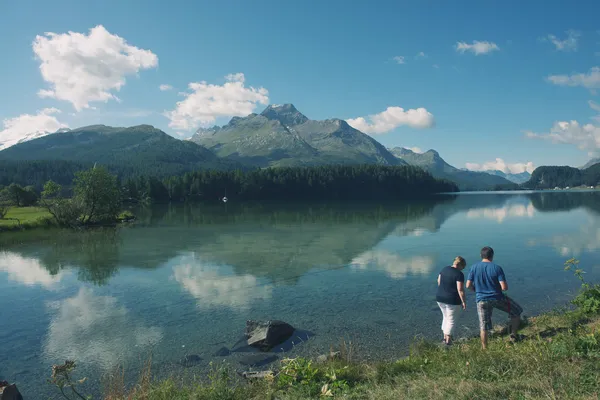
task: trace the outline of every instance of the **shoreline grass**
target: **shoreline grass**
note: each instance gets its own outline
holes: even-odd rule
[[[29,229],[53,226],[54,225],[51,214],[45,209],[40,207],[10,207],[4,218],[0,219],[0,231],[5,231]]]
[[[410,356],[394,362],[366,363],[353,361],[348,353],[341,352],[337,358],[319,362],[302,358],[284,359],[272,366],[274,374],[255,380],[245,380],[226,364],[213,365],[209,376],[197,377],[191,382],[175,377],[158,380],[152,380],[149,362],[141,372],[138,384],[129,389],[125,388],[123,370],[104,379],[104,400],[182,400],[186,399],[209,400],[294,400],[330,398],[386,400],[409,399],[598,399],[600,395],[600,314],[585,312],[580,307],[576,309],[557,311],[530,318],[520,332],[524,339],[512,344],[502,330],[497,328],[486,351],[482,350],[478,338],[459,340],[449,349],[425,340],[416,341],[410,346]]]

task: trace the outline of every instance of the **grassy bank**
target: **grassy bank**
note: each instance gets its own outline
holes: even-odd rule
[[[52,225],[52,217],[46,209],[37,207],[11,207],[4,218],[0,220],[0,231],[9,230],[42,227]]]
[[[327,397],[351,399],[543,399],[598,399],[600,395],[600,285],[588,285],[584,281],[581,292],[574,300],[574,308],[549,313],[527,320],[520,331],[520,340],[515,343],[510,342],[500,326],[493,334],[487,350],[482,351],[478,338],[460,340],[448,349],[436,343],[417,341],[410,347],[410,356],[392,363],[364,363],[352,361],[349,349],[342,345],[334,359],[314,361],[299,358],[283,360],[273,367],[273,375],[252,381],[245,380],[224,364],[214,366],[210,375],[185,384],[178,378],[153,381],[149,367],[142,373],[139,382],[133,389],[126,391],[122,372],[107,378],[105,400],[179,400],[188,399],[217,400],[268,399],[289,400],[312,399]]]

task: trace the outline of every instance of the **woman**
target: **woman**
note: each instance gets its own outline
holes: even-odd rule
[[[455,316],[461,306],[463,310],[466,309],[466,299],[464,289],[464,275],[462,271],[466,266],[466,262],[463,257],[457,256],[454,260],[453,265],[445,267],[440,273],[438,277],[438,285],[436,297],[437,302],[443,314],[442,330],[444,335],[443,343],[449,346],[452,342],[452,337],[455,320]]]

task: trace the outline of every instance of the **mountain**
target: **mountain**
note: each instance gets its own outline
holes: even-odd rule
[[[0,138],[0,151],[8,148],[17,144],[22,143],[52,134],[53,133],[66,132],[70,130],[67,128],[62,128],[55,132],[38,131],[30,133],[16,137]]]
[[[258,167],[277,166],[302,166],[332,164],[364,164],[405,165],[406,163],[396,158],[381,144],[369,136],[353,128],[341,119],[330,119],[322,121],[310,120],[296,109],[291,103],[282,105],[270,105],[260,114],[251,114],[246,117],[235,117],[226,125],[221,127],[215,126],[208,129],[199,129],[189,140],[211,150],[221,157]]]
[[[462,191],[473,190],[489,190],[501,187],[510,188],[515,186],[514,183],[502,177],[485,173],[458,169],[451,165],[441,158],[438,152],[434,150],[430,150],[424,153],[416,153],[409,149],[396,147],[388,150],[396,157],[412,165],[420,167],[431,173],[435,178],[446,179],[455,182]]]
[[[531,175],[529,172],[525,171],[521,173],[516,174],[508,173],[504,173],[503,171],[497,170],[491,170],[489,171],[484,171],[487,173],[493,175],[500,176],[512,182],[517,184],[521,184],[528,181],[531,177]]]
[[[600,163],[597,163],[587,168],[582,169],[566,166],[544,166],[536,168],[533,172],[529,181],[522,185],[529,189],[552,189],[556,187],[561,188],[583,186],[595,186],[600,185]]]
[[[15,145],[0,152],[0,160],[21,162],[37,160],[52,161],[57,160],[84,163],[98,163],[108,166],[124,175],[134,175],[141,174],[162,177],[178,175],[191,170],[208,168],[227,169],[238,166],[232,162],[221,160],[209,150],[195,143],[176,139],[149,125],[141,125],[127,128],[113,127],[102,125],[94,125],[48,135]]]
[[[596,164],[600,163],[600,158],[595,158],[590,160],[584,165],[579,169],[586,169]]]

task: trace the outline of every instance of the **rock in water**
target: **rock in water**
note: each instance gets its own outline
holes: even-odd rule
[[[3,381],[1,382],[0,383],[0,400],[23,400],[22,396],[18,390],[15,384],[9,385],[8,382]]]
[[[187,355],[182,358],[179,363],[181,365],[186,368],[196,365],[202,361],[202,358],[195,354],[191,354],[193,355]]]
[[[245,334],[247,338],[248,345],[259,349],[262,351],[269,351],[274,347],[283,343],[293,335],[295,329],[290,325],[282,321],[265,321],[267,322],[249,320],[246,324],[246,330]]]
[[[223,346],[224,347],[222,347],[214,353],[214,356],[217,357],[226,357],[230,355],[231,353],[231,352],[228,348]]]

